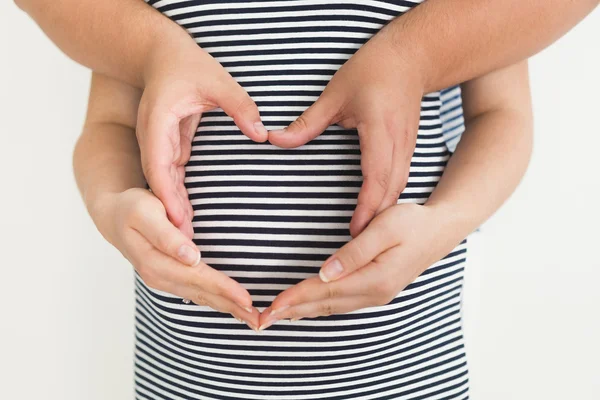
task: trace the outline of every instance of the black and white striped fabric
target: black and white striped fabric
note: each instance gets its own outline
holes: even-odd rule
[[[441,91],[441,103],[440,114],[442,126],[442,133],[449,151],[454,152],[465,129],[465,124],[462,105],[461,89],[460,86],[455,86]]]
[[[468,399],[468,376],[461,325],[461,297],[466,245],[465,241],[444,258],[430,267],[389,304],[337,315],[297,321],[281,320],[259,334],[230,316],[203,306],[183,303],[181,298],[150,288],[136,275],[136,312],[135,387],[137,399],[262,399],[285,400],[332,399]],[[263,310],[280,291],[318,273],[321,262],[350,239],[348,227],[362,180],[357,132],[333,125],[312,142],[294,149],[282,149],[267,143],[255,143],[240,133],[231,119],[219,109],[203,115],[186,169],[186,185],[195,211],[193,236],[207,264],[233,277],[249,290],[258,309]],[[419,2],[362,0],[351,2],[330,0],[290,1],[219,1],[147,0],[150,4],[188,30],[198,43],[222,64],[256,101],[267,129],[284,128],[314,102],[337,69],[386,22],[415,6]],[[451,103],[444,111],[439,91],[423,97],[417,145],[412,159],[409,182],[397,202],[424,203],[440,178],[450,154],[446,139],[460,132],[461,114],[456,107],[457,87],[444,92]],[[442,113],[450,127],[444,137]]]

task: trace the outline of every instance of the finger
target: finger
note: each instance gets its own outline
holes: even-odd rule
[[[396,237],[398,227],[390,226],[388,218],[385,218],[385,213],[377,217],[357,236],[348,242],[326,260],[321,268],[319,272],[319,276],[322,281],[331,283],[348,275],[365,266],[377,257],[388,250],[398,245]]]
[[[366,296],[350,296],[307,303],[303,303],[286,309],[275,315],[272,313],[270,308],[265,309],[261,314],[259,332],[269,327],[276,321],[284,319],[289,319],[314,318],[322,316],[327,316],[337,314],[342,314],[368,307],[373,305],[370,297]]]
[[[277,295],[268,308],[276,313],[298,304],[305,302],[311,302],[323,299],[326,297],[322,295],[323,289],[327,285],[320,280],[318,276],[315,276],[304,280],[293,286],[283,291]]]
[[[166,255],[170,256],[184,264],[192,266],[200,263],[201,255],[196,245],[169,221],[162,206],[157,199],[153,199],[159,204],[155,204],[145,207],[136,209],[129,225],[138,232],[156,248]]]
[[[239,306],[239,305],[224,297],[200,290],[196,290],[187,286],[178,285],[166,282],[164,291],[189,300],[198,305],[206,305],[217,311],[230,314],[239,320],[246,323],[252,330],[258,330],[259,325],[260,313],[256,308],[252,307],[249,311]]]
[[[325,90],[320,97],[294,121],[286,129],[275,130],[269,131],[268,139],[270,143],[280,147],[286,148],[297,147],[306,143],[320,135],[328,126],[335,122],[336,117],[339,113],[340,105],[339,99]]]
[[[177,186],[178,191],[182,201],[185,212],[185,217],[183,223],[178,227],[185,235],[191,239],[193,239],[194,232],[192,222],[194,216],[194,212],[193,207],[189,199],[189,194],[185,185],[185,178],[181,179]],[[184,167],[181,167],[181,170],[184,170]]]
[[[249,292],[236,281],[223,273],[214,269],[201,261],[198,265],[184,269],[171,269],[163,271],[165,278],[170,281],[178,282],[182,282],[193,288],[197,288],[204,291],[227,298],[249,312],[252,307],[252,300]]]
[[[358,131],[360,139],[361,155],[361,167],[363,175],[363,183],[360,190],[357,201],[357,206],[353,214],[350,224],[350,232],[352,237],[356,237],[367,225],[374,216],[382,201],[384,196],[388,189],[390,182],[392,163],[392,148],[391,144],[393,139],[381,121],[366,123],[359,126]]]
[[[167,211],[168,218],[178,227],[183,223],[185,216],[185,208],[176,187],[179,177],[176,160],[181,156],[180,144],[179,121],[177,117],[171,114],[157,111],[146,119],[140,115],[141,125],[137,132],[143,171],[147,181],[154,194],[162,201]]]
[[[185,210],[185,217],[183,222],[179,227],[182,232],[189,238],[193,239],[194,233],[192,222],[194,215],[193,207],[189,199],[189,194],[185,185],[185,167],[184,165],[188,163],[191,156],[191,152],[192,142],[194,138],[201,118],[201,114],[196,114],[186,118],[187,126],[181,130],[182,134],[181,145],[181,155],[180,159],[182,163],[181,172],[178,176],[180,178],[178,186],[178,190],[183,201],[183,206]]]
[[[185,265],[155,248],[147,250],[144,242],[149,243],[139,232],[133,231],[138,234],[132,240],[132,249],[142,249],[143,254],[137,253],[133,255],[136,268],[147,284],[158,283],[171,282],[225,297],[244,308],[249,310],[252,306],[252,300],[249,292],[236,281],[223,273],[214,269],[202,262],[194,266]]]
[[[216,102],[223,110],[228,115],[233,118],[234,122],[242,132],[244,134],[251,139],[257,142],[265,142],[268,137],[268,132],[262,123],[257,105],[245,90],[229,75],[229,79],[225,79],[225,83],[215,88],[216,93],[215,96]]]
[[[376,216],[389,207],[398,203],[399,196],[406,186],[408,180],[410,169],[410,161],[412,156],[412,152],[408,146],[403,146],[401,141],[395,140],[392,144],[392,162],[390,180],[389,185],[381,203],[375,213]]]
[[[325,266],[329,267],[333,265],[337,273],[339,268],[334,265],[339,262],[342,268],[342,272],[338,277],[324,282],[321,276],[325,273],[309,278],[285,290],[276,296],[270,307],[278,313],[279,311],[299,304],[343,297],[368,294],[372,292],[385,294],[388,287],[386,272],[388,267],[394,268],[399,262],[401,254],[399,252],[400,246],[396,246],[393,239],[389,238],[385,231],[380,229],[376,226],[370,226],[360,235],[355,239],[349,242],[327,260]],[[365,270],[367,265],[376,265],[380,268],[376,271],[373,267]],[[393,262],[392,255],[399,258]]]
[[[391,117],[391,122],[389,123],[393,145],[392,172],[389,186],[382,202],[376,212],[376,216],[388,207],[397,203],[401,193],[405,188],[408,181],[412,156],[414,152],[416,139],[419,125],[420,108],[419,104],[414,112],[406,111],[406,115],[402,115],[396,112],[390,112]],[[413,116],[417,116],[416,121],[410,121]]]

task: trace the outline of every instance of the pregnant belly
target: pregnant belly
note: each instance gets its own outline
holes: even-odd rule
[[[350,239],[348,228],[362,181],[357,131],[331,126],[322,135],[303,146],[293,149],[282,149],[267,143],[255,143],[243,135],[228,116],[218,109],[204,114],[193,142],[191,159],[186,167],[186,185],[194,210],[194,240],[201,250],[206,263],[232,276],[250,290],[257,307],[266,307],[279,291],[317,273],[322,261]],[[338,68],[365,42],[387,22],[418,3],[402,1],[332,2],[276,2],[277,6],[265,7],[253,2],[206,2],[160,1],[152,5],[187,29],[194,36],[199,45],[219,61],[256,101],[267,130],[286,127],[315,101]],[[424,203],[439,179],[449,155],[441,132],[439,92],[423,97],[417,145],[412,160],[408,184],[398,201]]]
[[[467,375],[460,316],[463,265],[467,248],[462,244],[442,260],[430,267],[389,304],[294,322],[278,321],[260,334],[211,307],[181,303],[181,299],[149,289],[138,278],[136,289],[136,391],[151,399],[367,399],[466,398]],[[220,109],[204,114],[193,141],[192,156],[186,167],[186,187],[194,209],[194,238],[207,264],[231,276],[248,289],[259,312],[281,291],[317,273],[322,262],[350,239],[348,228],[362,181],[358,132],[331,125],[321,136],[296,149],[282,149],[267,143],[256,143],[245,137]],[[316,100],[337,69],[381,26],[417,3],[410,2],[362,0],[353,2],[313,0],[300,1],[148,0],[152,5],[186,28],[203,48],[215,57],[248,92],[257,104],[267,129],[286,127]],[[422,100],[420,125],[407,186],[397,201],[424,203],[439,180],[449,155],[442,133],[439,93],[431,93]]]

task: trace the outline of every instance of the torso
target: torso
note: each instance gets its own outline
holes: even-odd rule
[[[138,276],[136,282],[136,396],[145,399],[467,399],[467,370],[461,329],[460,306],[466,246],[464,242],[443,259],[430,267],[388,305],[360,310],[352,313],[291,322],[282,320],[258,334],[233,318],[204,306],[183,304],[180,298],[148,288]],[[259,310],[268,306],[276,294],[305,278],[316,275],[323,260],[349,240],[348,227],[362,180],[357,132],[332,125],[314,141],[295,149],[281,149],[270,144],[251,142],[220,109],[204,114],[193,144],[191,160],[186,168],[186,186],[195,211],[194,239],[203,254],[203,262],[232,276],[249,290]],[[148,2],[192,33],[199,45],[215,57],[256,101],[267,129],[284,128],[315,101],[335,71],[386,22],[418,3],[405,1],[212,1],[166,1]],[[407,187],[397,202],[424,203],[438,181],[450,155],[442,130],[440,92],[423,97],[419,132]]]

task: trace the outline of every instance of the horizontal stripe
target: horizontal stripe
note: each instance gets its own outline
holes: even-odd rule
[[[278,321],[264,332],[256,333],[230,315],[204,306],[183,303],[180,297],[148,286],[139,274],[135,273],[135,391],[137,399],[403,399],[468,399],[468,380],[461,320],[461,300],[466,248],[465,240],[444,257],[430,266],[386,304],[340,314],[294,321]],[[250,294],[259,311],[265,310],[278,294],[305,279],[316,276],[324,260],[351,239],[348,229],[363,181],[359,132],[333,125],[316,138],[297,148],[282,149],[269,143],[257,143],[242,134],[234,122],[220,107],[204,112],[192,143],[191,156],[185,167],[185,185],[193,210],[194,243],[199,247],[204,262],[240,283]],[[255,0],[146,0],[151,5],[183,27],[205,51],[212,55],[252,97],[267,129],[282,129],[290,124],[317,100],[336,71],[373,35],[390,20],[418,5],[419,1]],[[439,181],[465,126],[459,85],[423,96],[415,146],[408,171],[408,179],[397,204],[424,204]]]

